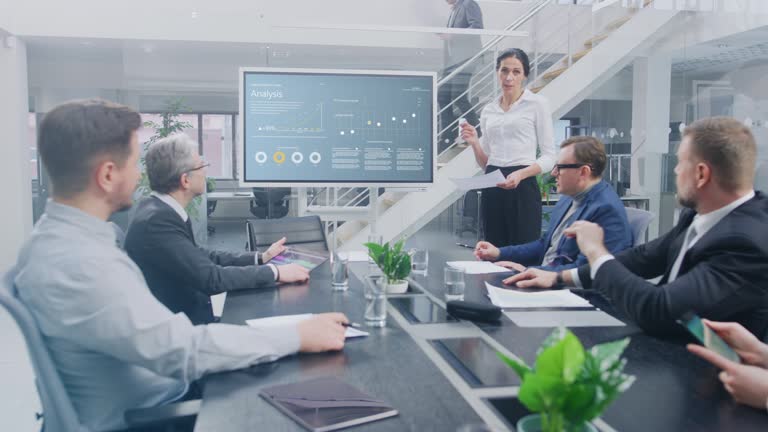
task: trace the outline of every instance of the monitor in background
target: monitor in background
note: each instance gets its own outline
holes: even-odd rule
[[[238,146],[241,164],[240,184],[244,186],[262,185],[271,186],[312,186],[323,185],[338,186],[423,187],[433,183],[436,171],[435,114],[436,105],[435,74],[429,72],[324,70],[257,68],[240,68],[240,126],[242,139]]]

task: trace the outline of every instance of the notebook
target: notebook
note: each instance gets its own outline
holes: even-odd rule
[[[331,431],[378,420],[398,415],[398,411],[383,401],[373,398],[354,387],[335,377],[323,377],[295,383],[262,388],[260,395],[277,408],[307,429],[316,432]]]

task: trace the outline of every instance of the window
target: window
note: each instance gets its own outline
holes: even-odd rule
[[[192,127],[185,129],[184,133],[199,143],[199,150],[202,156],[211,164],[207,171],[207,176],[218,179],[235,179],[234,164],[235,166],[234,153],[235,149],[234,144],[235,118],[234,114],[219,114],[193,113],[180,115],[176,120],[189,123]],[[141,144],[145,143],[157,132],[154,128],[143,127],[139,130],[138,137]],[[162,124],[161,114],[156,113],[142,113],[142,122],[152,121],[157,124]]]
[[[234,139],[233,134],[234,116],[229,114],[202,114],[202,154],[210,165],[207,172],[209,177],[230,179],[234,177],[233,172],[233,148]]]

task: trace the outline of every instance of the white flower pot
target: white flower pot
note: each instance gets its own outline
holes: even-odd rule
[[[393,283],[386,283],[386,290],[388,294],[401,294],[405,293],[408,289],[408,280],[404,280]]]

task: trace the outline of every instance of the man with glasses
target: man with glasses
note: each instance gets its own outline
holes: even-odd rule
[[[184,134],[176,134],[152,143],[146,154],[146,165],[152,194],[138,205],[125,239],[125,250],[141,269],[153,294],[173,312],[184,312],[194,324],[215,322],[209,296],[233,290],[272,287],[276,283],[306,282],[309,278],[309,271],[296,264],[277,266],[267,262],[284,251],[284,237],[263,253],[235,253],[207,250],[198,246],[195,241],[189,216],[185,210],[190,201],[204,192],[206,187],[205,163],[198,153],[198,144]]]
[[[591,289],[608,298],[618,311],[648,331],[666,334],[679,328],[675,321],[689,311],[709,320],[738,322],[761,340],[768,334],[768,236],[765,229],[768,218],[768,201],[763,193],[754,190],[753,185],[757,155],[757,145],[751,130],[737,119],[723,117],[700,119],[687,127],[677,151],[676,182],[678,202],[685,208],[680,212],[677,224],[668,232],[654,240],[616,255],[603,244],[604,225],[582,221],[576,222],[566,230],[566,235],[575,239],[589,262],[576,269],[554,272],[531,269],[510,278],[508,282],[522,288],[550,288],[560,285]],[[661,277],[657,284],[647,281]]]
[[[551,213],[548,229],[540,239],[529,243],[499,248],[489,242],[481,241],[476,245],[475,256],[480,260],[494,261],[499,265],[521,272],[531,265],[550,271],[558,271],[577,267],[587,262],[586,257],[581,253],[575,240],[564,235],[564,230],[577,220],[591,221],[605,228],[606,236],[606,246],[613,254],[632,246],[632,236],[624,208],[618,196],[608,183],[602,180],[601,175],[606,165],[606,156],[603,143],[590,136],[577,136],[563,141],[557,163],[550,173],[557,181],[557,190],[561,197]]]

